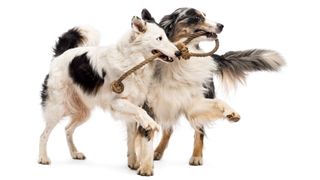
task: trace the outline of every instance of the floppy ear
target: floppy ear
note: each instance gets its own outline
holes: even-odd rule
[[[150,13],[146,8],[144,8],[141,13],[141,15],[142,19],[148,22],[155,23],[156,23],[155,20]]]
[[[146,30],[146,22],[139,18],[140,17],[134,16],[133,17],[131,23],[131,25],[133,29],[135,32],[144,33]]]
[[[168,38],[171,39],[173,34],[173,32],[175,28],[175,24],[178,17],[178,14],[176,13],[172,13],[172,14],[164,16],[161,20],[159,24],[160,24],[160,25],[164,30]]]

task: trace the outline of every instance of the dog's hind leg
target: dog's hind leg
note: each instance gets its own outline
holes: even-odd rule
[[[137,158],[136,150],[135,146],[135,142],[137,135],[137,124],[135,123],[128,122],[126,123],[127,127],[127,146],[128,150],[127,154],[128,160],[128,167],[133,170],[137,170],[139,167],[140,163],[138,159]]]
[[[58,123],[63,116],[63,109],[62,109],[58,106],[51,106],[51,104],[46,104],[46,107],[44,107],[44,112],[43,112],[46,125],[44,130],[40,137],[39,150],[39,154],[38,163],[41,164],[47,165],[51,163],[49,157],[48,159],[47,150],[47,144],[49,136],[51,133],[53,129]]]
[[[74,90],[70,89],[69,88],[68,106],[71,116],[71,120],[69,124],[67,125],[65,129],[67,142],[72,159],[83,160],[85,159],[85,155],[77,150],[76,146],[74,145],[73,138],[73,134],[76,128],[82,124],[87,121],[90,115],[90,110],[83,102]]]
[[[162,157],[165,150],[166,149],[170,139],[171,135],[173,131],[172,127],[171,127],[167,129],[163,129],[162,133],[162,137],[160,142],[156,149],[155,148],[154,155],[154,160],[160,160]]]
[[[201,127],[195,130],[194,141],[194,147],[192,157],[190,159],[189,164],[193,166],[198,166],[203,164],[202,155],[203,157],[202,151],[203,153],[203,148],[204,132],[204,127]]]
[[[66,126],[65,130],[66,134],[66,137],[70,153],[72,158],[75,159],[79,160],[83,160],[86,158],[84,154],[78,151],[75,145],[74,146],[73,136],[75,129],[82,124],[87,120],[89,116],[89,112],[87,111],[83,111],[83,112],[75,114],[72,115],[70,123]]]

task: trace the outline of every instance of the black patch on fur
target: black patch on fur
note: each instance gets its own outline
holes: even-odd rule
[[[199,14],[197,10],[193,9],[189,9],[186,13],[186,15],[182,16],[180,20],[179,18],[178,21],[185,20],[185,19],[187,20],[187,24],[190,25],[194,25],[199,23],[200,22],[204,22],[205,20],[205,18],[200,14]]]
[[[141,13],[141,16],[144,21],[151,23],[156,23],[155,19],[154,19],[149,11],[145,8],[144,8]]]
[[[47,74],[44,80],[44,83],[42,84],[41,99],[42,100],[41,103],[42,107],[44,107],[46,102],[48,98],[48,87],[47,85],[49,77],[49,74]]]
[[[173,31],[174,33],[175,26],[177,19],[178,18],[180,13],[186,9],[187,8],[180,8],[176,10],[172,13],[172,14],[164,16],[161,20],[159,24],[164,30],[168,38],[169,38],[170,40],[173,35]]]
[[[205,98],[214,99],[215,97],[215,88],[214,84],[213,79],[209,79],[211,80],[206,84],[203,85],[205,89],[206,87],[207,91],[206,93],[204,93],[205,97]]]
[[[190,9],[186,11],[186,15],[190,16],[194,16],[198,15],[197,10],[193,8],[190,8]]]
[[[205,130],[203,126],[199,128],[198,129],[201,134],[201,136],[200,136],[203,141],[203,137],[207,134],[205,134]]]
[[[54,53],[54,57],[56,57],[62,54],[66,51],[73,48],[77,47],[84,41],[85,37],[82,36],[80,32],[77,28],[72,28],[63,34],[56,43],[55,47],[53,49]]]
[[[147,113],[150,117],[154,119],[155,117],[155,115],[152,108],[149,106],[148,106],[147,102],[144,102],[143,106],[142,107]]]
[[[99,73],[92,68],[94,67],[91,66],[89,58],[87,57],[87,53],[82,54],[82,55],[74,57],[74,58],[69,65],[69,74],[75,84],[79,85],[82,90],[86,93],[91,95],[95,95],[98,91],[100,87],[104,84],[104,78],[106,74],[106,73],[103,69],[102,71],[103,77],[100,77]]]
[[[138,133],[143,137],[147,138],[148,141],[150,141],[152,137],[152,130],[147,130],[145,129],[141,126],[139,126],[138,129]]]
[[[102,70],[102,77],[103,79],[106,75],[106,72],[103,68]]]

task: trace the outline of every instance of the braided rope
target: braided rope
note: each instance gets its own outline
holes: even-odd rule
[[[176,45],[182,55],[180,56],[184,59],[188,59],[193,56],[198,57],[204,57],[213,55],[218,49],[219,47],[219,43],[218,39],[215,39],[215,43],[216,45],[212,51],[205,53],[195,53],[189,52],[189,51],[186,45],[192,41],[193,39],[201,36],[207,34],[204,32],[198,32],[200,33],[196,33],[189,36],[187,40],[182,43],[179,43]],[[161,53],[159,52],[146,59],[137,65],[133,67],[127,71],[116,80],[111,83],[111,88],[114,92],[119,94],[123,92],[124,88],[122,81],[131,74],[133,73],[145,65],[151,62],[155,59],[159,57],[160,57]]]

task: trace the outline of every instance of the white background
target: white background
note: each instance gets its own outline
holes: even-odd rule
[[[318,55],[320,38],[319,17],[319,5],[314,1],[280,1],[276,0],[254,1],[202,0],[182,1],[119,1],[61,1],[37,1],[33,0],[23,1],[0,1],[0,52],[0,107],[1,111],[0,126],[0,179],[106,179],[123,177],[133,179],[143,179],[128,169],[126,163],[126,137],[124,125],[119,121],[114,121],[109,114],[96,109],[89,121],[75,132],[75,141],[79,149],[87,155],[87,161],[75,161],[70,158],[65,139],[64,130],[67,120],[57,126],[49,139],[48,152],[53,164],[49,166],[37,165],[38,141],[44,125],[41,115],[40,96],[41,84],[48,70],[52,54],[52,48],[59,35],[75,25],[90,24],[101,31],[103,45],[115,43],[130,26],[130,20],[133,15],[140,15],[141,8],[148,8],[157,20],[180,7],[194,7],[206,13],[208,18],[224,24],[225,28],[220,37],[221,46],[218,53],[222,54],[227,51],[255,48],[273,49],[279,51],[289,64],[279,73],[258,72],[249,74],[246,86],[240,86],[236,92],[227,96],[220,90],[218,96],[226,101],[240,113],[242,118],[239,123],[230,123],[226,121],[217,121],[207,132],[204,154],[204,165],[200,167],[192,167],[187,164],[192,152],[193,131],[183,117],[177,126],[163,160],[155,163],[155,175],[149,179],[195,178],[200,179],[272,179],[320,179],[320,162],[319,71],[320,60]]]

